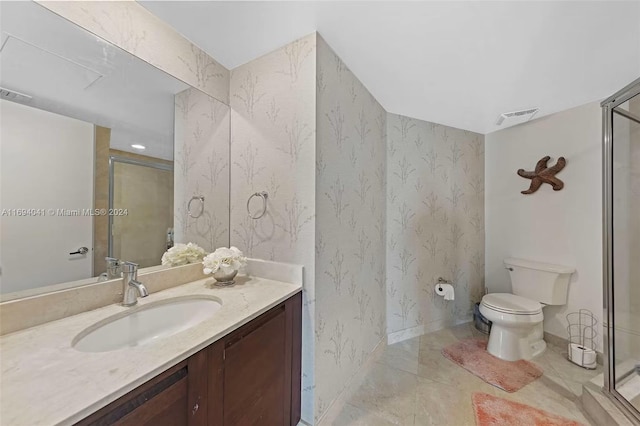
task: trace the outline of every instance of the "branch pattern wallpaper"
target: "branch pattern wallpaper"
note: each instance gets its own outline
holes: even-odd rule
[[[230,92],[232,136],[231,143],[231,243],[244,251],[247,256],[304,265],[303,316],[303,400],[302,417],[309,422],[313,420],[314,380],[314,281],[314,252],[316,209],[315,188],[316,88],[316,35],[312,34],[237,68],[232,71]],[[265,216],[257,220],[250,219],[247,210],[247,201],[250,195],[260,191],[268,191],[268,208]],[[260,211],[263,203],[255,196],[249,206],[254,215]]]
[[[317,88],[316,205],[316,302],[315,355],[316,371],[315,420],[317,421],[386,335],[385,322],[385,156],[386,112],[364,86],[320,36],[318,36],[317,63]]]
[[[196,89],[191,88],[175,95],[174,162],[174,238],[176,243],[194,242],[210,253],[220,246],[229,246],[229,163],[230,111],[228,106]],[[194,196],[204,196],[205,200],[201,216],[197,218],[190,217],[187,210],[189,201]],[[192,212],[195,216],[200,212],[201,206],[199,201],[193,201]]]
[[[473,303],[483,295],[484,259],[484,136],[387,113],[321,37],[315,33],[233,70],[231,77],[231,242],[253,257],[302,264],[305,268],[303,319],[303,419],[311,423],[317,422],[384,338],[400,340],[470,319]],[[250,220],[245,209],[248,196],[262,190],[269,192],[268,213],[263,219]],[[433,295],[433,286],[439,275],[455,282],[456,301],[448,304]],[[260,208],[259,201],[249,206],[253,211]]]
[[[387,305],[387,330],[390,342],[401,340],[471,319],[473,304],[479,302],[484,292],[484,135],[393,114],[388,114],[387,119]],[[447,302],[435,295],[434,286],[439,276],[453,282],[456,293],[454,302]]]
[[[321,416],[386,335],[389,340],[400,340],[469,319],[474,302],[484,293],[484,139],[481,135],[387,113],[341,60],[317,34],[307,36],[229,72],[207,54],[177,34],[135,2],[110,3],[106,2],[39,2],[46,7],[222,101],[204,100],[205,94],[190,89],[176,96],[175,223],[176,241],[194,241],[208,250],[229,243],[237,246],[249,256],[304,265],[303,322],[303,419],[312,424]],[[248,196],[259,191],[269,192],[268,213],[260,220],[251,220],[246,212]],[[456,301],[448,304],[434,296],[433,285],[439,275],[455,282]],[[207,214],[194,221],[184,211],[190,196],[205,193]],[[225,197],[219,189],[230,183],[230,197]],[[249,208],[255,212],[261,205],[256,198]],[[223,139],[230,140],[230,151],[224,151]]]

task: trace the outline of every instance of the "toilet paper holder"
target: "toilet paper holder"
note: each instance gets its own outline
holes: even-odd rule
[[[442,291],[441,284],[451,284],[451,282],[447,280],[442,277],[439,277],[437,280],[438,287],[438,291]]]

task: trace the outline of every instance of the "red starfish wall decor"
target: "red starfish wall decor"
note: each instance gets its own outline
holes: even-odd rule
[[[563,181],[555,177],[555,174],[562,170],[566,166],[566,161],[564,157],[559,157],[555,165],[548,167],[547,163],[551,157],[546,156],[539,160],[533,172],[528,172],[523,169],[519,169],[516,173],[520,176],[527,179],[531,179],[531,183],[529,189],[521,192],[523,194],[531,194],[537,191],[543,183],[550,184],[555,192],[563,189],[564,185]]]

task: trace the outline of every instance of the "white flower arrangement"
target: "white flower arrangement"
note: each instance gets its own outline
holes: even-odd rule
[[[207,274],[211,274],[220,270],[226,274],[230,274],[246,264],[246,258],[240,250],[233,246],[229,248],[221,247],[205,257],[202,262],[203,266],[203,273]]]
[[[177,266],[201,262],[206,255],[206,251],[194,243],[182,244],[184,243],[179,243],[166,251],[163,255],[161,261],[162,265]]]

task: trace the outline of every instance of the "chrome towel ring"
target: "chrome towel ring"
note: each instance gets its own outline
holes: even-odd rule
[[[205,200],[204,196],[200,195],[201,196],[193,196],[189,201],[187,207],[187,212],[190,217],[194,218],[198,218],[203,214],[204,210],[204,200]],[[192,205],[193,201],[197,201],[196,200],[200,202],[200,208],[198,213],[196,214],[192,213]]]
[[[248,214],[251,219],[259,219],[265,215],[267,210],[267,205],[268,193],[265,191],[260,191],[262,192],[257,192],[251,195],[248,200],[247,203],[247,210]],[[256,215],[252,215],[251,211],[250,210],[250,203],[252,198],[257,196],[262,198],[263,204],[262,209],[260,213]]]

